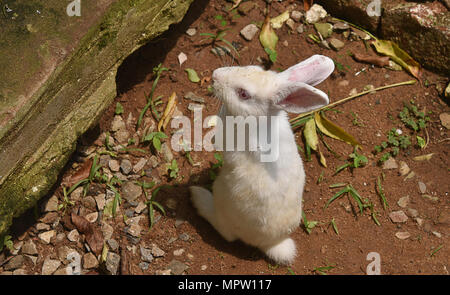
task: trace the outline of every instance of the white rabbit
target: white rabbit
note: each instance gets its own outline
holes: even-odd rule
[[[224,123],[226,116],[258,117],[262,116],[278,118],[278,130],[268,130],[278,134],[279,146],[278,158],[272,162],[261,162],[259,156],[262,151],[224,151],[224,164],[213,185],[212,192],[197,186],[190,187],[192,201],[199,214],[211,223],[216,230],[228,241],[239,239],[248,244],[257,247],[278,264],[291,264],[296,256],[296,247],[294,241],[288,236],[300,225],[302,213],[302,196],[305,180],[305,175],[302,163],[288,119],[286,112],[300,113],[309,111],[328,104],[328,95],[313,87],[328,77],[334,71],[334,63],[329,57],[314,55],[306,60],[280,73],[265,71],[257,66],[233,67],[224,67],[215,70],[212,75],[215,95],[223,101],[224,107],[220,116]],[[246,133],[246,143],[257,142],[256,136]],[[223,122],[224,134],[230,131]]]

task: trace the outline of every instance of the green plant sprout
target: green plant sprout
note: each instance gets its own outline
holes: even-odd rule
[[[161,139],[165,139],[169,137],[164,133],[162,132],[152,132],[148,134],[142,139],[142,142],[147,142],[151,141],[153,146],[154,147],[156,151],[160,152],[161,150]]]
[[[156,197],[161,188],[166,187],[168,186],[164,185],[163,186],[157,187],[152,193],[150,199],[145,203],[148,207],[149,215],[149,228],[151,229],[153,226],[155,222],[154,215],[154,206],[156,206],[164,216],[166,213],[162,205],[158,203],[158,202],[154,200]],[[143,187],[143,189],[145,185],[147,188],[152,187],[154,186],[154,182],[147,184],[146,185],[144,181]],[[144,193],[146,197],[146,199],[148,199],[148,195],[146,189],[144,189]]]

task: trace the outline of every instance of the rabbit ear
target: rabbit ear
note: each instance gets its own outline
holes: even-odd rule
[[[329,101],[327,94],[307,84],[300,82],[294,83],[287,83],[279,88],[278,94],[278,98],[275,105],[283,109],[288,112],[295,113],[302,113],[307,112],[326,105],[330,102]]]
[[[321,55],[315,55],[297,64],[278,74],[281,79],[286,80],[293,82],[302,82],[314,86],[318,84],[327,78],[334,70],[334,62],[329,58],[325,56]]]

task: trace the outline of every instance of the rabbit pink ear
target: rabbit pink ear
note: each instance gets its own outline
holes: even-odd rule
[[[314,86],[318,84],[327,78],[334,70],[334,62],[329,58],[325,56],[321,55],[315,55],[297,64],[278,74],[283,80],[287,80],[293,82],[302,82]]]
[[[295,83],[287,83],[288,85],[284,87],[282,86],[279,91],[278,94],[279,99],[276,103],[277,106],[283,109],[288,112],[295,113],[302,113],[310,111],[326,105],[330,102],[329,101],[327,94],[307,84],[300,82]]]

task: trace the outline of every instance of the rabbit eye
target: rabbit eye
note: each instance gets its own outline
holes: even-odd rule
[[[245,89],[239,88],[237,89],[237,93],[240,98],[241,99],[246,100],[250,98],[250,96],[248,92]]]

